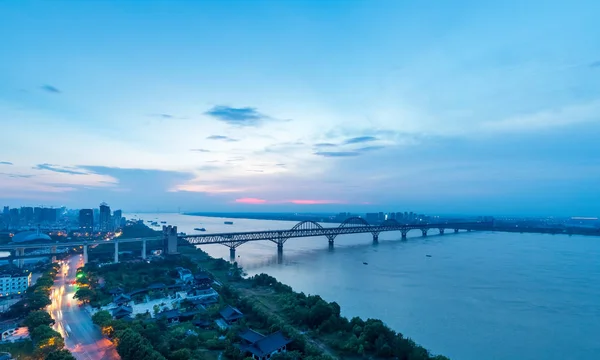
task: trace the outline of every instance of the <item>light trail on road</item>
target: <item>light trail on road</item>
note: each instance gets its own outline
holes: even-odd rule
[[[83,308],[79,306],[74,298],[76,287],[71,283],[75,282],[77,269],[83,266],[83,259],[80,255],[64,259],[51,292],[51,303],[47,310],[55,321],[53,328],[61,334],[65,340],[66,347],[77,360],[111,360],[120,358],[111,341],[104,337],[99,330],[93,323],[90,316]]]

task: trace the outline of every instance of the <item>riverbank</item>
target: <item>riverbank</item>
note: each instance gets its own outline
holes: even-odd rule
[[[86,266],[77,282],[90,287],[78,291],[76,297],[94,305],[106,304],[108,291],[120,287],[125,294],[139,288],[156,286],[157,282],[166,286],[148,294],[148,298],[165,298],[163,306],[169,306],[174,294],[169,294],[166,289],[176,284],[178,274],[172,274],[174,268],[183,267],[195,274],[207,272],[217,285],[213,285],[219,295],[218,302],[190,320],[170,324],[158,314],[160,309],[154,311],[154,317],[149,312],[137,314],[129,320],[114,320],[108,311],[101,311],[94,315],[94,322],[102,328],[103,332],[116,340],[118,350],[124,360],[129,344],[140,344],[138,350],[151,353],[157,359],[174,358],[175,352],[184,359],[216,359],[221,357],[238,360],[244,359],[237,346],[239,332],[243,329],[250,328],[264,334],[269,334],[279,331],[292,341],[288,346],[288,353],[281,359],[304,359],[317,360],[374,358],[379,359],[394,358],[420,360],[448,360],[442,356],[433,356],[425,349],[387,327],[382,321],[371,319],[364,321],[356,317],[350,320],[342,316],[340,306],[334,302],[328,303],[318,296],[294,292],[290,287],[265,274],[244,278],[241,268],[222,259],[215,259],[199,249],[189,246],[181,246],[179,256],[172,256],[149,263],[143,262],[120,263],[99,268],[90,263]],[[215,320],[219,319],[219,312],[231,305],[244,314],[244,318],[226,329],[215,326]],[[181,303],[172,310],[190,314],[194,308],[189,303]],[[199,328],[191,324],[200,321],[207,327]]]
[[[424,348],[386,326],[382,320],[369,319],[365,321],[355,316],[350,320],[342,316],[340,307],[336,302],[327,303],[320,296],[294,292],[291,287],[281,283],[269,275],[261,274],[248,278],[231,276],[231,269],[224,268],[222,259],[215,259],[199,249],[186,247],[179,250],[183,255],[205,266],[223,285],[221,292],[229,301],[243,311],[249,312],[261,320],[272,331],[276,328],[296,341],[296,349],[305,356],[327,356],[334,359],[345,359],[369,357],[381,358],[418,359],[431,359],[442,360],[449,359],[441,355],[433,356]]]

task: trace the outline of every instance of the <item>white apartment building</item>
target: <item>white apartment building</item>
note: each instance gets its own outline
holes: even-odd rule
[[[0,273],[0,297],[23,294],[22,293],[30,286],[32,273],[30,272],[14,272],[12,273]]]

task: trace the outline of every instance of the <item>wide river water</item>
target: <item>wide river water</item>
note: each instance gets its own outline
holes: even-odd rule
[[[435,353],[446,355],[455,360],[508,359],[539,360],[600,359],[600,238],[593,237],[532,234],[478,232],[420,237],[420,231],[412,231],[406,241],[401,241],[399,232],[380,233],[378,245],[373,245],[370,233],[336,237],[334,250],[329,252],[327,239],[323,237],[291,239],[285,243],[282,262],[278,263],[276,244],[265,241],[246,243],[237,248],[237,261],[249,275],[264,272],[291,286],[298,291],[322,296],[325,300],[338,302],[345,317],[381,318],[387,325]],[[204,227],[210,233],[292,228],[296,222],[198,217],[175,214],[138,214],[140,219],[165,221],[188,234],[199,233],[192,229]],[[201,248],[212,256],[229,259],[229,248],[221,245],[208,245]],[[224,225],[225,220],[232,220],[234,225]]]

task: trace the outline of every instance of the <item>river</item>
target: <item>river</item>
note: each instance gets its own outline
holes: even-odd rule
[[[298,291],[320,295],[326,300],[339,302],[345,317],[380,318],[394,329],[434,352],[446,355],[455,360],[506,359],[538,360],[599,359],[600,350],[600,238],[578,236],[479,232],[439,235],[420,237],[420,231],[409,232],[407,241],[400,241],[400,232],[381,233],[378,245],[373,245],[371,234],[344,235],[336,238],[334,251],[330,251],[325,237],[292,239],[285,243],[283,261],[278,265],[276,245],[270,242],[249,242],[237,248],[237,260],[249,275],[264,272],[291,286]],[[187,234],[198,233],[192,228],[205,227],[208,233],[291,228],[296,222],[198,217],[175,214],[139,214],[141,219],[166,221]],[[208,245],[201,248],[212,256],[229,259],[229,249],[221,245]],[[232,220],[234,225],[225,225],[223,220]]]

